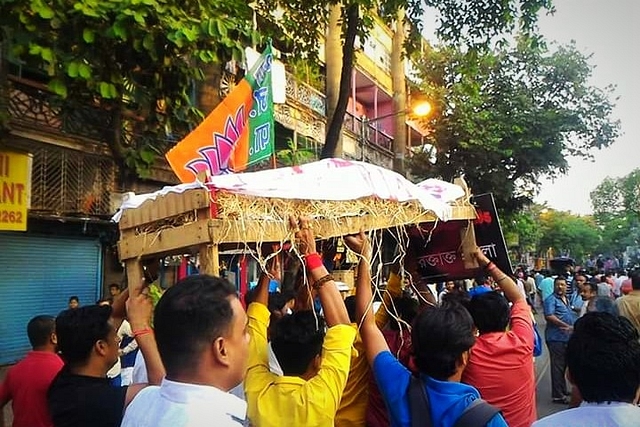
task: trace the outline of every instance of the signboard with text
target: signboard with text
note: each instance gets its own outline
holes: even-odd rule
[[[31,182],[31,155],[5,151],[0,151],[0,231],[26,231],[27,227],[27,213],[30,201]]]
[[[409,250],[417,259],[418,272],[423,279],[436,282],[472,278],[484,273],[479,268],[467,269],[461,255],[461,246],[468,221],[447,221],[449,222],[424,223],[417,227],[409,229],[410,246]],[[472,197],[471,201],[476,207],[477,217],[473,224],[477,244],[484,253],[490,259],[505,273],[512,274],[512,269],[503,235],[497,214],[492,194],[483,194]]]

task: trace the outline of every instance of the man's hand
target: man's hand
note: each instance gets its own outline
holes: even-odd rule
[[[126,314],[125,308],[125,304],[129,296],[129,292],[128,288],[123,291],[117,296],[115,298],[112,305],[112,317],[118,319],[124,319]]]
[[[134,295],[130,295],[126,302],[127,313],[129,322],[133,331],[144,329],[150,327],[153,308],[153,304],[148,294],[148,286],[144,285]]]
[[[370,242],[368,238],[362,230],[357,235],[353,235],[345,236],[344,239],[345,245],[351,250],[357,254],[362,256],[369,261],[371,259],[372,251]]]
[[[316,252],[316,244],[313,230],[309,224],[310,220],[306,217],[292,217],[289,218],[290,227],[294,230],[298,248],[302,256]]]
[[[275,253],[277,254],[272,254],[272,258],[267,261],[267,274],[273,279],[279,282],[283,281],[282,280],[282,275],[280,258],[279,254]]]
[[[476,259],[480,266],[482,268],[486,267],[491,261],[478,246],[475,246],[475,247],[470,253],[471,256]]]
[[[265,250],[265,245],[263,245],[262,250],[262,254],[266,259],[266,270],[264,271],[269,277],[271,279],[281,282],[282,280],[282,275],[279,249],[279,245],[273,244],[270,248]]]

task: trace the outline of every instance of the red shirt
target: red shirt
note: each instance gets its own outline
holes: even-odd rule
[[[11,400],[14,419],[12,427],[53,427],[47,404],[47,391],[54,378],[63,367],[63,362],[58,355],[50,352],[40,351],[30,351],[27,356],[8,371],[4,382],[0,386],[0,403],[5,403]]]
[[[462,381],[477,388],[482,398],[501,409],[507,424],[511,427],[529,427],[537,418],[536,409],[535,376],[533,360],[534,337],[533,324],[530,309],[526,301],[522,300],[513,305],[511,312],[511,329],[507,332],[486,333],[479,336],[471,350],[469,362],[463,373]]]

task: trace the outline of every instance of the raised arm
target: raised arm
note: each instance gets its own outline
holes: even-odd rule
[[[402,294],[402,282],[401,278],[396,271],[392,271],[389,278],[385,292],[383,294],[383,300],[381,305],[375,314],[375,322],[379,329],[383,329],[387,324],[389,320],[389,313],[387,308],[391,306],[393,298],[399,298]],[[360,319],[362,316],[358,316]]]
[[[502,290],[506,298],[513,303],[520,300],[525,300],[525,296],[521,293],[516,284],[510,277],[499,269],[492,261],[487,258],[480,248],[476,247],[472,254],[476,259],[481,267],[491,276]]]
[[[255,300],[251,303],[247,309],[249,342],[247,368],[244,389],[247,396],[251,399],[268,383],[273,380],[274,376],[269,369],[268,344],[268,329],[270,321],[270,313],[268,309],[268,294],[269,282],[272,277],[277,280],[280,280],[280,265],[278,261],[278,255],[274,255],[272,259],[267,262],[267,272],[263,271],[259,279],[256,291]]]
[[[152,385],[159,385],[166,374],[157,346],[154,333],[150,326],[153,309],[153,304],[148,295],[148,287],[141,287],[134,290],[126,301],[127,317],[130,324],[133,336],[143,356],[146,366],[148,382]],[[127,389],[125,400],[125,408],[129,405],[138,392],[147,386],[147,384],[132,384]]]
[[[371,287],[371,283],[370,262],[372,255],[370,243],[363,231],[357,236],[349,236],[345,237],[345,243],[351,250],[360,255],[360,261],[358,265],[358,275],[356,287],[356,318],[361,319],[361,327],[360,331],[364,344],[368,362],[372,366],[377,355],[389,349],[382,333],[376,324],[372,308],[370,305],[373,297]]]
[[[148,288],[144,288],[129,296],[126,303],[128,320],[131,327],[132,334],[144,358],[147,371],[149,384],[156,385],[160,384],[166,373],[159,354],[154,334],[150,326],[153,309],[153,305],[151,300],[146,292]]]
[[[118,295],[114,300],[112,306],[112,311],[111,315],[112,323],[116,331],[120,331],[119,330],[126,316],[126,304],[129,297],[129,291],[130,290],[126,289]],[[141,291],[143,287],[139,287],[141,288],[136,291]]]
[[[269,290],[269,284],[271,279],[269,275],[274,273],[268,272],[263,271],[260,276],[257,284],[255,297],[254,302],[264,305],[266,307],[268,307]],[[271,266],[270,270],[273,269],[273,262],[279,265],[277,262],[277,254],[273,259],[268,262],[272,265]]]
[[[312,228],[310,227],[308,218],[302,217],[297,219],[291,218],[290,223],[294,229],[298,243],[298,248],[304,259],[305,266],[309,274],[309,280],[311,285],[318,293],[322,306],[326,323],[329,327],[341,324],[350,324],[348,313],[344,304],[344,301],[332,277],[328,272],[324,265],[320,256],[316,251],[315,237]]]

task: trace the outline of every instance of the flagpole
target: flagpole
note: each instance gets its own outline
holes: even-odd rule
[[[274,151],[272,154],[272,169],[277,169],[277,160],[275,150]]]

